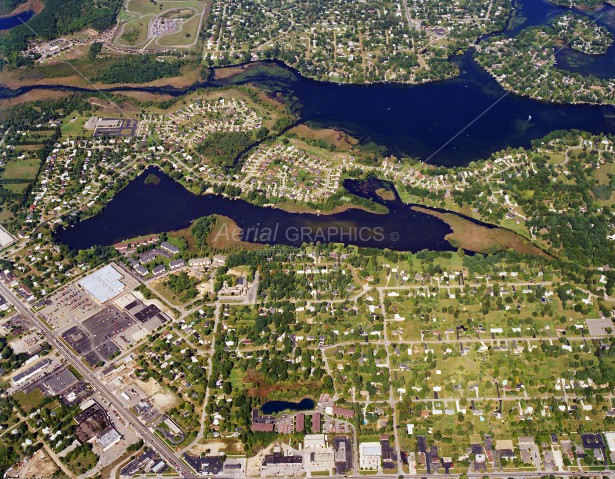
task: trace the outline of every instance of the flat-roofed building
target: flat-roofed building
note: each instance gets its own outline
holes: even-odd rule
[[[359,461],[361,469],[379,469],[381,462],[382,455],[382,451],[380,442],[363,442],[359,444]]]
[[[304,448],[326,448],[326,438],[325,434],[306,434],[304,438]]]
[[[92,273],[78,282],[79,286],[85,290],[91,297],[102,303],[103,303],[117,296],[124,291],[126,287],[122,281],[123,275],[111,265],[108,265]]]
[[[321,414],[319,413],[314,413],[312,416],[312,432],[315,433],[320,433],[321,429]]]
[[[32,366],[28,368],[20,373],[16,374],[11,380],[13,385],[17,386],[22,384],[34,377],[42,371],[45,367],[49,366],[52,362],[46,358]]]
[[[43,385],[49,395],[54,396],[61,393],[78,382],[77,377],[68,369],[65,368],[50,375],[43,383]]]

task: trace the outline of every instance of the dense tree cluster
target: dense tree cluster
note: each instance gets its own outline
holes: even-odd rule
[[[32,59],[21,56],[21,52],[27,48],[28,41],[41,38],[47,40],[52,39],[90,27],[100,31],[105,30],[114,25],[116,17],[122,4],[122,0],[46,0],[44,9],[28,21],[26,25],[20,25],[11,29],[6,36],[0,38],[0,48],[5,59],[10,65],[17,66],[32,62]]]
[[[145,83],[167,77],[178,76],[184,63],[180,60],[174,61],[158,61],[156,56],[152,55],[129,55],[113,63],[99,76],[98,80],[104,83]]]
[[[269,132],[267,128],[262,128],[253,133],[243,132],[211,132],[197,147],[197,152],[218,166],[224,168],[232,168],[238,155],[254,142],[266,137]]]
[[[184,270],[177,274],[170,274],[165,281],[165,285],[175,293],[181,302],[186,302],[196,297],[198,293],[196,286],[198,283],[197,279],[188,275]]]

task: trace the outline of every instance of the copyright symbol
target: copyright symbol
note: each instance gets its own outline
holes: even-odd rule
[[[395,232],[392,232],[390,235],[390,239],[393,241],[398,241],[399,239],[399,233]]]

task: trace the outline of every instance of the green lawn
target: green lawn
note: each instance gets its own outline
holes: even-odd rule
[[[14,394],[13,397],[27,413],[40,406],[45,398],[43,394],[39,388],[35,388],[27,394],[21,391]]]
[[[231,372],[229,379],[231,383],[234,390],[240,390],[245,388],[244,376],[244,372],[239,369],[235,368]]]
[[[36,176],[40,163],[38,159],[25,159],[21,160],[12,160],[7,162],[3,176],[4,179],[22,179],[33,180]]]

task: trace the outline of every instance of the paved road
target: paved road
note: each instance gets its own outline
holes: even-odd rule
[[[143,424],[139,420],[133,413],[126,409],[114,394],[101,382],[93,375],[89,368],[85,366],[43,322],[33,314],[29,308],[25,305],[4,284],[0,283],[0,292],[14,305],[18,312],[31,321],[42,333],[50,344],[65,357],[68,362],[92,385],[95,390],[115,408],[119,416],[137,432],[143,440],[149,443],[165,461],[178,471],[187,479],[195,479],[199,477],[192,473],[188,469],[167,445]]]

